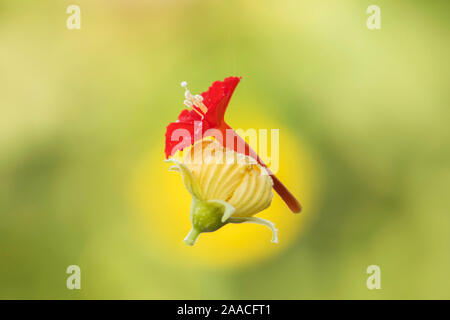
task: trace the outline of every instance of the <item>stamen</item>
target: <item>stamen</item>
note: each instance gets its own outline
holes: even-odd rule
[[[206,113],[208,110],[206,106],[205,106],[201,100],[197,99],[195,99],[194,105],[198,107],[203,113]]]
[[[207,108],[203,103],[203,98],[201,95],[197,95],[193,96],[189,90],[187,88],[187,83],[188,82],[184,81],[180,83],[182,87],[185,88],[185,99],[186,99],[184,103],[187,107],[191,107],[199,113],[199,111],[192,107],[194,106],[201,110],[201,111],[204,115],[208,110]],[[187,100],[188,104],[186,102]]]
[[[191,109],[194,110],[200,117],[201,115],[201,117],[203,121],[204,116],[205,115],[198,110],[194,108]]]
[[[187,100],[194,101],[194,98],[188,89],[186,89],[185,93],[185,97]]]
[[[193,104],[192,102],[188,100],[184,100],[184,105],[188,107],[188,108],[192,108]]]
[[[184,105],[189,108],[192,108],[192,110],[194,110],[197,114],[201,116],[202,120],[204,118],[204,114],[203,114],[195,108],[193,108],[193,103],[192,101],[188,100],[184,100]]]

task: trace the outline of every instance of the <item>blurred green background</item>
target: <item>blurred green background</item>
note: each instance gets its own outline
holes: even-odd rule
[[[0,0],[0,299],[109,299],[352,299],[450,298],[450,221],[449,38],[448,1],[264,1],[122,0],[26,1]],[[187,79],[193,92],[203,92],[212,82],[231,75],[244,77],[233,98],[226,119],[240,118],[239,101],[263,101],[257,112],[289,129],[310,151],[319,184],[309,211],[310,221],[279,253],[241,265],[223,266],[195,265],[173,256],[163,243],[146,241],[147,232],[129,196],[129,184],[136,166],[150,150],[161,150],[153,154],[156,162],[164,158],[162,146],[165,127],[182,109],[183,92],[178,83]],[[82,269],[82,290],[66,289],[66,268],[75,263]],[[373,264],[381,266],[381,290],[366,289],[366,267]],[[81,30],[66,29],[66,7],[77,3],[81,9]],[[382,30],[368,30],[366,8],[373,3],[381,7]]]

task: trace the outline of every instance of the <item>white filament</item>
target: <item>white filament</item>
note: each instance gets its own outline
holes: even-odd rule
[[[193,108],[193,110],[198,111],[192,106],[194,106],[201,110],[201,111],[204,115],[206,113],[208,109],[207,108],[203,103],[203,98],[201,95],[197,95],[193,96],[187,87],[187,83],[188,82],[185,81],[181,82],[181,87],[185,88],[185,99],[184,104],[189,108]],[[204,116],[198,112],[201,116]]]

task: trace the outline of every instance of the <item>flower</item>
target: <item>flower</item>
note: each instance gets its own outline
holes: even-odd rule
[[[298,201],[267,167],[253,149],[225,122],[224,117],[227,106],[235,89],[241,78],[239,77],[229,77],[221,81],[217,81],[212,84],[208,90],[200,95],[192,95],[187,88],[187,83],[182,81],[181,85],[185,88],[185,99],[184,104],[191,110],[185,109],[180,113],[177,121],[171,123],[167,126],[165,135],[166,141],[165,149],[166,159],[175,154],[176,151],[182,150],[207,136],[219,131],[221,134],[217,140],[224,146],[237,152],[237,147],[240,143],[245,146],[244,154],[249,156],[257,161],[260,165],[266,169],[273,181],[273,187],[292,211],[295,213],[301,212],[301,206]],[[232,135],[226,135],[229,131]],[[185,134],[180,134],[181,130]]]
[[[193,245],[201,232],[213,232],[229,223],[255,223],[264,225],[270,228],[273,233],[272,242],[277,242],[277,231],[273,223],[264,219],[252,216],[270,206],[273,196],[272,190],[273,182],[271,177],[267,173],[265,168],[257,163],[254,159],[247,156],[225,148],[218,142],[214,140],[202,140],[194,144],[184,156],[183,162],[173,158],[166,160],[175,164],[169,169],[180,172],[185,186],[192,196],[192,200],[190,216],[193,228],[185,239],[186,244]]]

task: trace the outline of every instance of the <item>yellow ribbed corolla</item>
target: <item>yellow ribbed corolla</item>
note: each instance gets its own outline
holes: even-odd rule
[[[187,152],[182,161],[172,158],[166,161],[175,163],[170,169],[181,173],[185,186],[192,196],[191,214],[192,229],[185,240],[186,244],[193,245],[200,233],[214,231],[229,223],[239,223],[250,222],[264,225],[270,228],[273,233],[272,242],[277,242],[276,230],[272,222],[252,216],[270,206],[273,196],[272,190],[273,182],[265,168],[261,166],[252,158],[222,147],[216,140],[203,140],[193,145]]]

